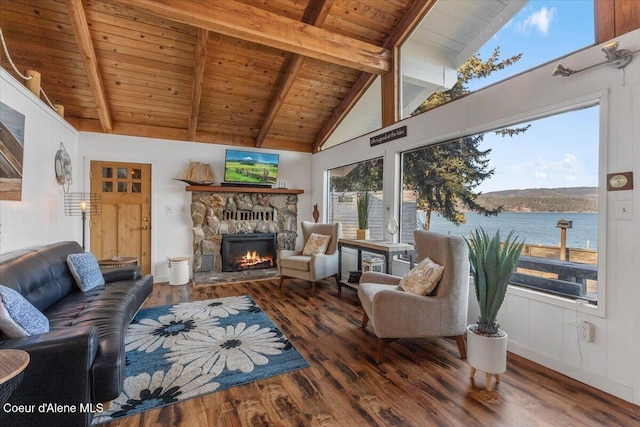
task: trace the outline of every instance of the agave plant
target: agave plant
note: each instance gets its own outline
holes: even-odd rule
[[[357,202],[358,223],[359,229],[368,229],[368,219],[370,207],[370,195],[368,191],[358,193]]]
[[[504,300],[509,280],[515,269],[525,241],[517,242],[517,236],[513,237],[514,231],[510,232],[502,245],[499,231],[491,238],[484,229],[478,228],[472,235],[471,240],[465,239],[469,249],[469,258],[474,279],[476,296],[480,309],[480,316],[477,323],[477,332],[482,335],[492,335],[499,334],[499,325],[496,320],[497,314]]]

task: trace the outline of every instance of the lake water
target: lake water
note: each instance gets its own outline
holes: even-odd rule
[[[466,236],[478,227],[483,227],[491,236],[499,228],[502,240],[512,228],[518,236],[528,244],[536,244],[554,246],[559,246],[560,240],[560,229],[556,228],[557,220],[564,219],[573,221],[571,229],[567,229],[567,247],[597,249],[598,237],[598,213],[565,213],[533,212],[528,213],[512,212],[502,212],[498,216],[487,217],[473,213],[465,213],[466,223],[459,226],[454,225],[437,214],[432,215],[430,230],[450,234],[460,234]]]

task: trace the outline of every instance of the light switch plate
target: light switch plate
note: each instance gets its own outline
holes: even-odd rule
[[[619,200],[615,202],[615,220],[632,220],[632,200]]]

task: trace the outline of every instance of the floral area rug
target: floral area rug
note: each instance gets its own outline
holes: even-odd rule
[[[174,403],[186,399],[307,367],[308,363],[254,301],[248,296],[234,296],[144,309],[140,310],[129,327],[125,340],[126,360],[124,392],[112,402],[109,409],[95,415],[92,426],[122,417]]]

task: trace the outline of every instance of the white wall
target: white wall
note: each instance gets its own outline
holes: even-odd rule
[[[210,163],[214,173],[216,182],[222,181],[224,165],[225,149],[257,150],[245,147],[231,147],[220,145],[114,135],[81,132],[79,138],[79,163],[84,166],[79,176],[86,191],[90,188],[89,170],[91,160],[126,162],[150,163],[152,167],[152,271],[155,282],[164,282],[169,280],[167,257],[192,256],[192,224],[190,214],[191,192],[185,192],[186,183],[174,180],[190,160]],[[284,181],[288,188],[304,189],[304,193],[298,196],[298,220],[312,220],[311,183],[311,154],[285,151],[278,151],[280,158],[278,181]],[[274,150],[261,150],[269,153]]]
[[[3,69],[0,69],[0,99],[4,104],[25,115],[22,197],[21,201],[0,201],[0,253],[61,240],[81,240],[81,221],[79,217],[64,217],[64,193],[61,186],[57,184],[54,169],[54,157],[62,141],[72,160],[73,180],[70,191],[81,191],[76,183],[78,175],[77,146],[78,135],[74,128],[56,114],[54,110],[41,101]]]
[[[509,334],[509,350],[579,380],[629,401],[640,405],[640,179],[640,53],[623,71],[603,66],[567,77],[552,77],[552,70],[558,62],[573,69],[579,69],[604,61],[605,57],[600,46],[592,47],[480,91],[464,98],[390,127],[407,126],[407,137],[370,148],[368,135],[325,150],[312,157],[312,199],[324,202],[327,189],[323,179],[327,169],[382,155],[385,159],[385,206],[395,211],[398,201],[392,189],[399,188],[399,153],[404,150],[521,122],[532,117],[548,115],[595,100],[600,101],[601,121],[601,168],[600,172],[601,206],[600,247],[599,284],[603,292],[599,294],[600,306],[597,310],[566,300],[512,287],[499,316],[501,325]],[[630,191],[606,192],[606,173],[635,171],[635,189]],[[587,320],[596,325],[595,343],[578,342],[576,321]],[[640,29],[618,38],[621,47],[632,51],[640,49]],[[615,213],[620,201],[627,201],[633,208],[629,219],[620,219]],[[469,320],[477,319],[477,303],[470,305]]]

